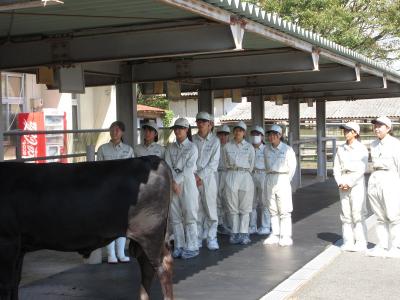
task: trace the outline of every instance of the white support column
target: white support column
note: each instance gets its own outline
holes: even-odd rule
[[[289,143],[293,149],[296,155],[297,161],[297,166],[295,174],[292,181],[292,190],[295,191],[301,186],[301,179],[300,150],[300,146],[298,142],[300,139],[300,104],[298,100],[290,100],[289,103]],[[297,143],[292,143],[295,141]]]
[[[326,137],[326,104],[325,100],[317,100],[316,103],[316,118],[317,142],[317,179],[322,182],[326,180],[327,176],[326,154],[326,150],[325,141],[322,140],[322,138]]]
[[[254,122],[250,125],[258,125],[263,127],[264,128],[265,127],[264,122],[265,107],[264,102],[262,95],[257,95],[259,96],[252,96],[247,98],[251,103],[251,114],[252,122]]]
[[[0,73],[0,161],[4,161],[4,129],[5,127],[3,113],[3,105],[2,92],[2,88],[1,71]]]
[[[126,128],[124,136],[124,143],[132,146],[136,145],[138,140],[137,123],[137,85],[132,83],[132,66],[121,62],[120,69],[120,78],[116,86],[116,105],[117,119],[125,123]]]
[[[209,79],[205,79],[207,80],[202,80],[201,83],[198,96],[198,112],[202,111],[210,113],[212,116],[214,113],[214,94],[211,88],[211,80]]]

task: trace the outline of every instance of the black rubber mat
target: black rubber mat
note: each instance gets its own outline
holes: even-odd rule
[[[219,236],[221,250],[212,252],[203,247],[199,257],[185,261],[176,259],[174,269],[174,291],[176,299],[205,300],[231,299],[229,300],[258,299],[292,274],[325,249],[327,245],[333,243],[340,238],[339,199],[337,188],[332,179],[324,183],[319,183],[298,190],[294,196],[293,231],[294,245],[290,247],[266,246],[262,244],[264,237],[253,235],[251,244],[245,246],[229,245],[227,236]],[[137,299],[140,275],[136,261],[126,264],[110,265],[106,264],[98,265],[83,265],[41,280],[39,280],[20,288],[20,300],[77,299],[83,300],[92,299]],[[155,281],[151,292],[152,299],[162,299],[159,283]]]

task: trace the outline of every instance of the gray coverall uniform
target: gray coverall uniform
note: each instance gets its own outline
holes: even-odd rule
[[[341,213],[340,217],[342,222],[343,239],[344,245],[351,245],[356,243],[365,248],[367,243],[365,222],[366,212],[366,188],[364,175],[368,166],[368,150],[363,144],[355,139],[352,144],[348,145],[345,143],[339,146],[334,161],[334,176],[338,186],[346,184],[351,188],[345,191],[339,188],[341,204]]]
[[[196,146],[186,138],[182,144],[175,142],[168,145],[165,154],[165,160],[170,167],[172,172],[174,181],[181,187],[181,195],[173,194],[170,215],[174,238],[175,248],[181,248],[193,251],[198,251],[197,236],[197,229],[198,199],[198,190],[196,184],[194,173],[196,169],[196,164],[198,153]]]
[[[193,136],[193,142],[196,146],[198,150],[197,169],[195,173],[199,176],[202,181],[202,185],[198,187],[199,193],[198,228],[199,241],[203,238],[203,230],[208,230],[207,235],[207,241],[209,242],[217,238],[218,215],[217,212],[217,185],[215,175],[216,170],[217,172],[220,155],[220,140],[210,132],[204,139],[197,134]]]

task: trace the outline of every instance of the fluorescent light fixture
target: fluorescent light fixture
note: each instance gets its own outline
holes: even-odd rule
[[[8,11],[12,10],[23,9],[39,7],[44,7],[48,5],[59,5],[64,3],[64,1],[58,0],[36,0],[32,1],[22,1],[24,2],[18,1],[9,1],[5,4],[0,4],[0,11]]]

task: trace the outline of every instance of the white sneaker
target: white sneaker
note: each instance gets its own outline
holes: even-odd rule
[[[279,237],[277,235],[273,235],[271,234],[268,238],[264,240],[263,244],[266,245],[270,245],[277,244],[279,241]]]
[[[391,258],[400,258],[400,249],[396,247],[392,247],[391,249],[387,251],[386,256],[386,257]]]
[[[219,248],[218,242],[216,238],[208,241],[207,242],[207,247],[208,249],[213,251],[214,250],[218,250]]]
[[[346,242],[340,247],[342,251],[352,252],[356,251],[355,249],[355,245],[351,242]]]
[[[118,257],[118,260],[123,263],[125,263],[130,262],[130,258],[126,256],[121,256],[123,257]]]
[[[287,236],[283,237],[282,236],[279,240],[279,245],[283,247],[285,246],[289,246],[293,245],[293,241],[291,237]]]
[[[257,230],[257,234],[260,235],[269,235],[270,233],[270,229],[267,227],[261,227]]]
[[[118,262],[118,258],[117,260],[116,256],[108,256],[107,262],[110,264],[117,264]]]
[[[380,246],[375,246],[375,247],[366,251],[366,256],[377,257],[386,257],[388,252],[386,249]]]

